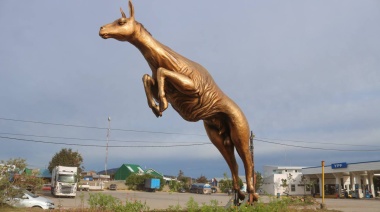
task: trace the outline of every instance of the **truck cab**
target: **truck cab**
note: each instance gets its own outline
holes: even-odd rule
[[[52,172],[51,191],[52,195],[55,196],[61,196],[74,197],[76,196],[77,186],[77,181],[78,183],[77,176],[78,169],[79,168],[75,167],[56,166],[53,170]]]

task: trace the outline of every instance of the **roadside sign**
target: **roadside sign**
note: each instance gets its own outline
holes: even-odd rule
[[[333,169],[346,168],[347,168],[347,163],[345,162],[341,162],[343,163],[337,163],[331,164],[331,168]]]

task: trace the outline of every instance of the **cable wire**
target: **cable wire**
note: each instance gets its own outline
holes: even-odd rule
[[[105,145],[85,144],[63,143],[65,142],[53,142],[36,140],[28,139],[23,139],[10,137],[0,136],[0,138],[12,140],[22,141],[40,143],[50,144],[61,145],[75,146],[92,147],[102,147],[102,148],[106,147]],[[117,145],[110,145],[107,147],[112,148],[142,148],[146,147],[161,148],[177,147],[194,146],[198,146],[212,144],[210,143],[196,143],[194,144],[186,144],[166,145],[137,145],[133,146]]]
[[[271,140],[284,141],[295,142],[302,143],[319,144],[333,145],[350,146],[355,146],[372,147],[380,147],[379,145],[372,145],[356,144],[344,144],[340,143],[324,142],[315,142],[305,141],[295,140],[281,139],[265,138],[261,138],[259,139],[267,140]]]
[[[0,132],[0,134],[4,135],[21,136],[33,137],[44,138],[58,139],[69,140],[91,141],[99,141],[103,142],[106,140],[104,139],[99,139],[87,138],[69,137],[50,136],[37,135],[27,134],[10,133],[6,133]],[[137,140],[125,140],[109,139],[109,141],[117,142],[132,143],[172,143],[176,144],[179,142],[169,142],[155,141]]]
[[[23,120],[6,118],[0,117],[0,120],[12,121],[17,122],[32,123],[36,124],[49,125],[59,126],[70,127],[82,128],[93,129],[106,130],[109,128],[103,127],[88,126],[80,125],[66,124],[47,122],[35,121]],[[130,129],[123,129],[113,128],[110,130],[115,131],[123,131],[141,133],[145,133],[162,134],[166,134],[183,135],[202,136],[207,136],[203,134],[182,133],[167,132],[157,131],[134,130]]]
[[[293,147],[299,148],[312,149],[316,150],[333,151],[351,152],[380,152],[380,149],[361,150],[354,150],[340,149],[328,148],[310,147],[294,145],[286,144],[275,142],[268,141],[259,139],[254,139],[254,140],[266,143],[274,144],[279,145]]]
[[[254,140],[262,142],[267,143],[278,145],[293,147],[317,150],[332,151],[353,152],[380,152],[380,149],[360,150],[353,150],[328,148],[310,147],[294,145],[280,143],[268,141],[260,139],[254,139]],[[121,145],[111,145],[107,147],[114,148],[142,148],[146,147],[159,148],[178,147],[191,146],[196,146],[207,145],[212,144],[208,142],[206,143],[200,143],[186,144],[164,145],[127,145],[129,146]],[[39,143],[51,144],[60,145],[76,146],[95,147],[102,147],[102,148],[106,147],[105,145],[85,144],[63,143],[65,142],[53,142],[36,140],[28,139],[23,139],[10,137],[0,136],[0,138],[12,140],[23,141]]]
[[[255,138],[254,140],[265,143],[270,143],[270,144],[286,146],[298,148],[313,149],[318,150],[333,151],[356,152],[376,152],[380,151],[380,149],[355,150],[343,149],[329,148],[325,148],[305,146],[294,145],[281,143],[277,142],[269,141],[267,140],[274,140],[294,142],[319,144],[334,145],[357,146],[376,147],[380,147],[380,146],[371,145],[355,144],[345,144],[321,142],[312,142],[295,140],[275,139],[261,138],[263,139]],[[95,129],[107,130],[108,128],[103,127],[99,127],[78,125],[55,123],[23,120],[6,118],[0,117],[0,121],[1,120],[30,123],[39,124],[59,126],[72,127]],[[35,137],[59,139],[76,140],[101,141],[105,141],[100,139],[78,138],[68,137],[48,136],[32,135],[9,133],[0,133],[1,134],[14,135]],[[110,129],[116,131],[122,131],[143,133],[166,134],[182,135],[201,136],[207,136],[201,134],[179,133],[168,132],[152,131],[139,130],[123,129]],[[59,144],[77,146],[83,146],[106,147],[102,145],[95,145],[77,144],[69,143],[51,142],[41,141],[29,139],[23,139],[8,137],[0,137],[0,138],[17,140],[44,143],[55,144]],[[162,145],[152,145],[130,146],[111,146],[114,147],[165,147],[188,146],[193,146],[211,144],[209,143],[191,143],[193,144],[188,144]],[[137,141],[109,140],[111,141],[135,143],[143,142],[146,143],[158,143],[154,141]],[[159,142],[162,143],[171,143],[169,142]]]

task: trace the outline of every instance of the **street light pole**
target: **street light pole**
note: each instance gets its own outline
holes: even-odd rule
[[[254,148],[253,141],[255,136],[251,130],[250,141],[250,147],[252,162],[252,172],[254,191],[253,191],[255,194],[256,190],[255,192],[256,180],[256,175],[254,167]]]
[[[110,132],[110,123],[111,119],[112,118],[108,117],[108,124],[107,135],[107,139],[106,152],[105,167],[105,175],[107,175],[107,171],[108,155],[108,147]]]

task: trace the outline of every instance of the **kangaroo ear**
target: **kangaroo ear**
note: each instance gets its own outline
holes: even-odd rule
[[[123,18],[126,18],[126,16],[124,12],[120,6],[120,11],[122,15]]]
[[[130,18],[134,18],[134,8],[132,3],[131,0],[129,0],[129,6],[130,14]]]

